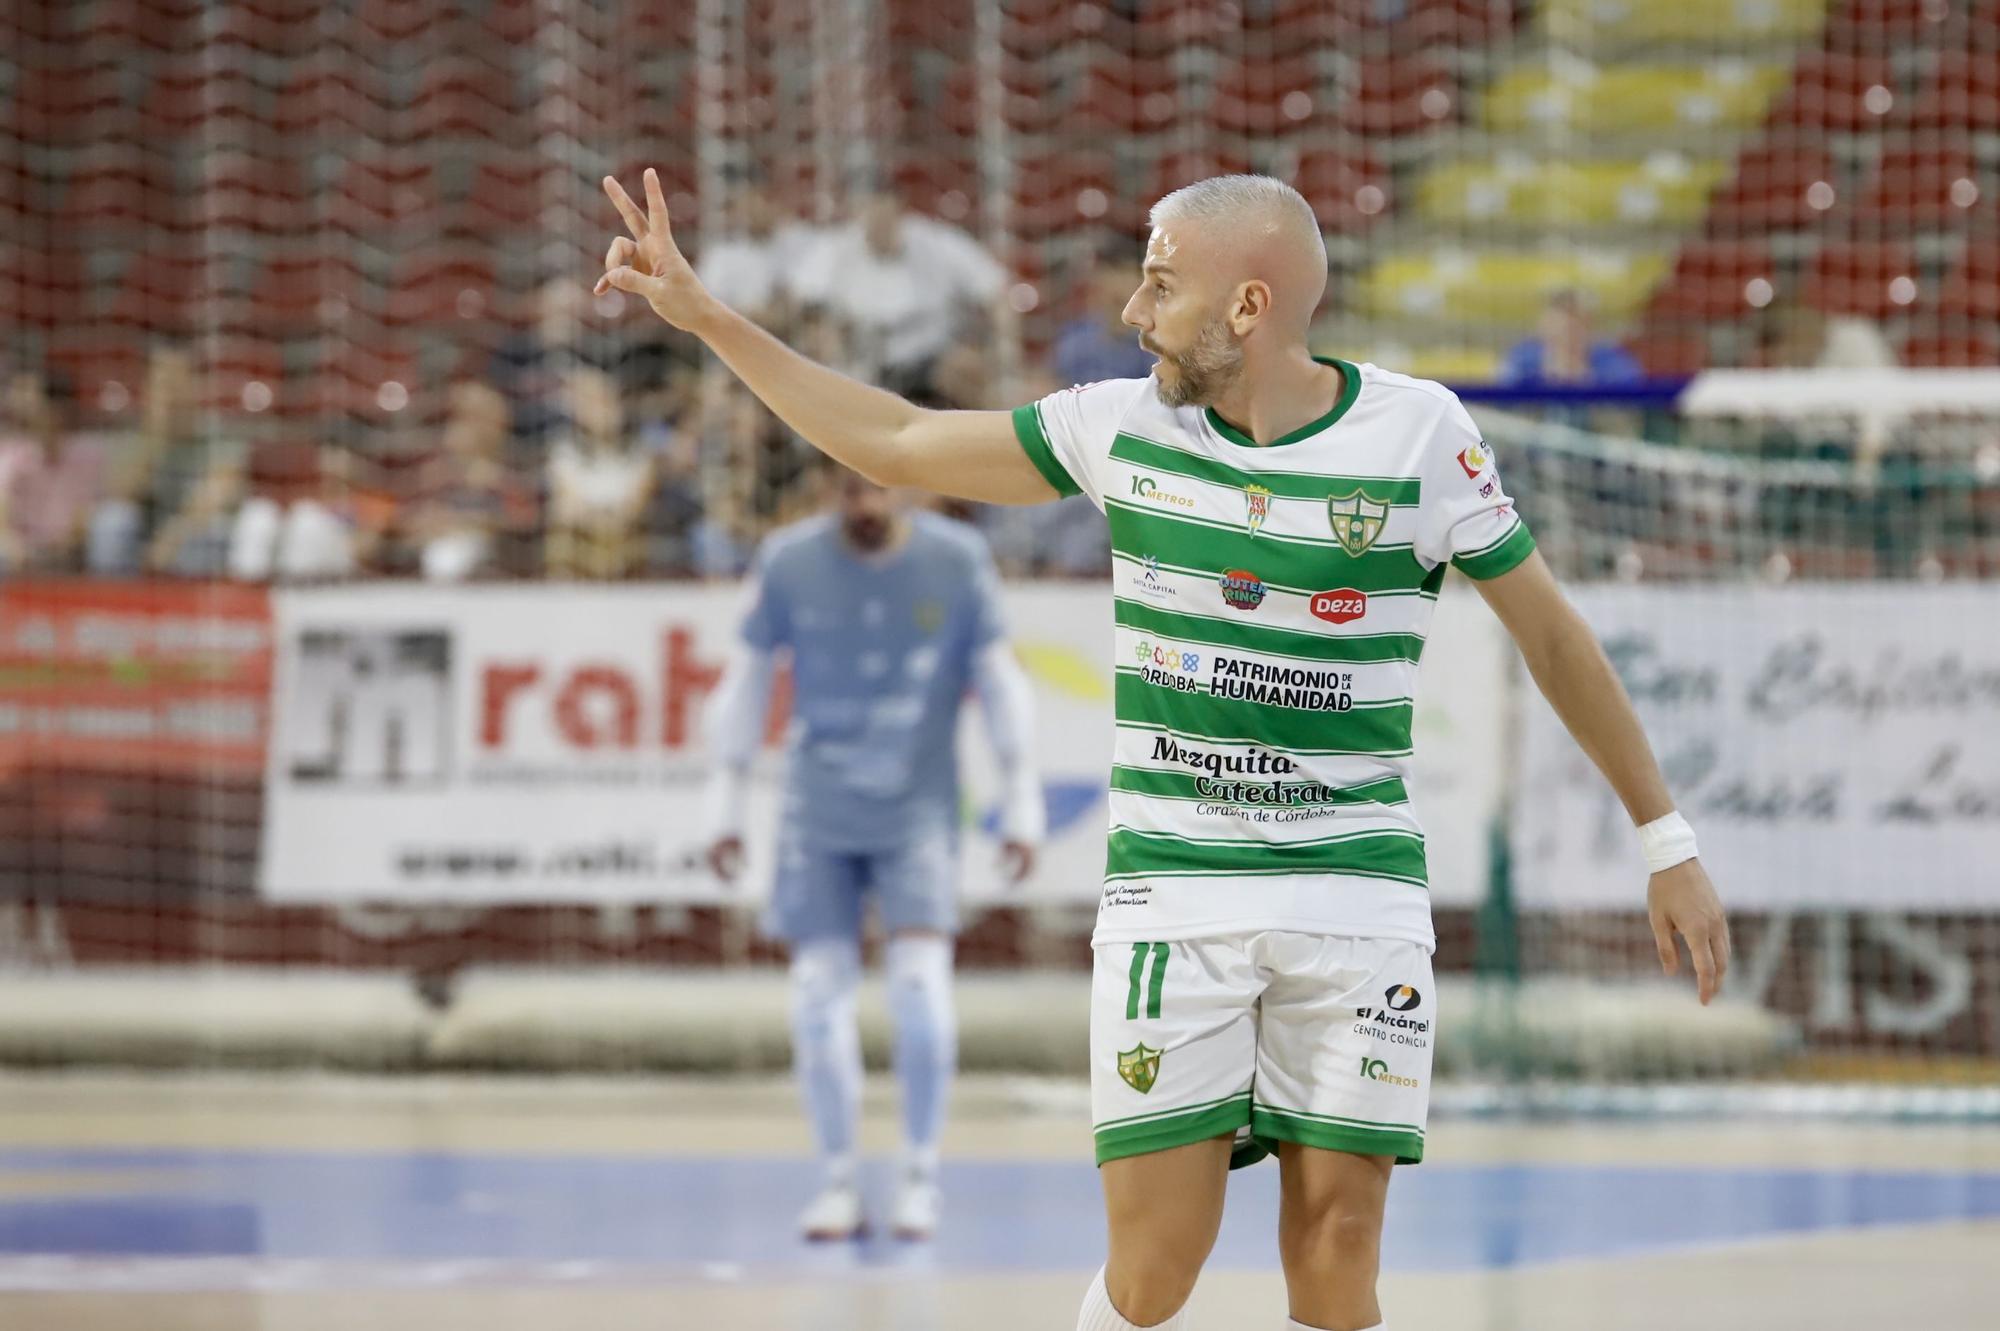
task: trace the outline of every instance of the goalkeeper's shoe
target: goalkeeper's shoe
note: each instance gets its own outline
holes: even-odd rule
[[[913,1170],[905,1173],[895,1193],[891,1216],[891,1229],[896,1238],[908,1240],[923,1240],[931,1238],[937,1230],[941,1212],[941,1193],[933,1177],[925,1173]]]
[[[800,1214],[799,1225],[802,1236],[809,1241],[826,1242],[850,1240],[861,1236],[866,1229],[860,1194],[851,1182],[834,1182],[828,1184]]]

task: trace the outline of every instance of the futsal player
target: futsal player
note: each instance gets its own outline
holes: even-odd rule
[[[1032,693],[1004,635],[997,575],[982,537],[962,523],[908,508],[901,497],[843,467],[827,468],[833,511],[773,533],[759,549],[739,648],[711,703],[707,738],[717,766],[709,801],[711,866],[727,880],[736,877],[742,857],[742,789],[763,732],[774,672],[781,658],[789,661],[793,688],[773,891],[765,927],[790,945],[791,1026],[795,1068],[820,1158],[820,1190],[799,1219],[801,1232],[814,1241],[854,1238],[867,1224],[855,1172],[862,1064],[856,1014],[865,908],[871,903],[887,936],[884,958],[905,1142],[890,1206],[889,1227],[899,1238],[928,1238],[939,1222],[938,1143],[956,1058],[956,1027],[951,991],[960,810],[956,731],[961,700],[976,692],[1003,780],[1001,828],[1004,869],[1015,883],[1030,873],[1045,819],[1040,789],[1031,761]]]
[[[1589,628],[1566,601],[1501,484],[1493,455],[1453,393],[1431,382],[1309,354],[1306,333],[1328,279],[1320,228],[1301,195],[1267,176],[1201,180],[1161,198],[1126,319],[1156,361],[1150,376],[1067,389],[1010,413],[926,411],[809,362],[708,296],[675,248],[657,175],[647,172],[644,211],[610,178],[604,186],[632,233],[613,242],[599,285],[639,295],[667,322],[698,335],[784,421],[833,457],[881,481],[998,503],[1035,503],[1080,491],[1108,516],[1114,551],[1116,737],[1107,868],[1094,940],[1091,1059],[1096,1151],[1109,1220],[1109,1260],[1085,1295],[1078,1331],[1186,1326],[1185,1304],[1218,1231],[1228,1168],[1275,1152],[1281,1177],[1279,1240],[1292,1328],[1355,1331],[1385,1326],[1375,1292],[1382,1213],[1393,1164],[1421,1159],[1437,1020],[1422,834],[1406,788],[1417,661],[1434,600],[1451,566],[1469,576],[1512,636],[1543,694],[1625,804],[1649,869],[1648,908],[1661,964],[1673,974],[1684,939],[1706,1004],[1730,959],[1726,919],[1623,688]],[[1446,672],[1444,687],[1492,689]]]

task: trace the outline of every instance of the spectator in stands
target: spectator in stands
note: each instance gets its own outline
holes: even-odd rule
[[[229,576],[246,581],[315,582],[351,577],[366,569],[393,514],[394,502],[369,476],[365,462],[345,448],[274,445],[254,450],[248,469],[250,497],[241,504],[230,527]]]
[[[1087,294],[1088,306],[1059,330],[1051,352],[1051,366],[1059,386],[1088,384],[1105,380],[1147,377],[1154,358],[1139,346],[1135,329],[1124,322],[1123,311],[1137,285],[1144,252],[1133,242],[1122,240],[1106,244],[1096,251],[1078,286]]]
[[[757,543],[773,527],[802,517],[813,508],[818,463],[817,454],[739,385],[717,381],[706,390],[712,401],[704,412],[702,517],[691,533],[691,554],[696,572],[705,577],[726,578],[743,575]]]
[[[201,429],[194,362],[183,348],[164,344],[151,353],[139,404],[138,429],[115,450],[106,496],[92,515],[85,559],[89,571],[108,576],[129,576],[146,569],[186,576],[218,576],[225,569],[231,516],[241,499],[245,449],[241,441]]]
[[[418,481],[418,499],[407,522],[423,578],[434,581],[460,581],[495,571],[505,535],[532,525],[534,518],[532,498],[508,466],[504,453],[511,423],[506,398],[489,384],[467,379],[453,385],[439,453],[424,466]]]
[[[1516,344],[1504,357],[1498,376],[1501,383],[1511,385],[1611,386],[1635,383],[1645,377],[1637,360],[1613,340],[1594,338],[1588,299],[1580,290],[1562,290],[1550,297],[1541,320],[1538,335]]]
[[[0,568],[12,571],[32,570],[71,571],[80,567],[85,535],[105,484],[105,451],[100,441],[81,434],[76,428],[74,390],[64,377],[21,372],[10,378],[4,402],[8,430],[0,439]]]
[[[645,567],[650,575],[676,577],[694,572],[693,536],[702,517],[700,435],[698,424],[699,372],[674,363],[661,369],[630,396],[631,412],[636,422],[639,448],[651,460],[655,479],[641,523],[646,544]]]
[[[754,184],[733,194],[731,230],[702,246],[697,272],[706,287],[767,328],[787,321],[794,301],[792,278],[817,241],[812,229],[801,223],[783,218],[766,187]]]
[[[548,463],[548,528],[545,540],[545,567],[551,576],[573,578],[623,578],[638,572],[644,552],[640,520],[655,481],[652,458],[635,446],[614,381],[604,371],[582,368],[571,371],[567,381],[568,427],[565,435],[550,451]]]
[[[1005,270],[965,231],[906,211],[892,195],[876,194],[867,199],[854,221],[828,234],[802,263],[795,283],[802,299],[822,305],[854,331],[858,356],[878,383],[920,403],[945,404],[950,400],[940,383],[940,369],[957,341],[979,341],[977,333],[1004,289]]]

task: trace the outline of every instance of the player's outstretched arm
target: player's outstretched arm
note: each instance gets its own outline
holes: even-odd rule
[[[1674,803],[1631,702],[1594,633],[1566,598],[1538,552],[1511,571],[1477,585],[1518,646],[1538,687],[1576,741],[1601,771],[1638,827],[1647,827],[1674,813]],[[1716,994],[1730,961],[1730,941],[1724,911],[1703,867],[1693,856],[1690,833],[1681,861],[1651,874],[1648,891],[1649,917],[1663,969],[1671,976],[1679,966],[1673,934],[1678,932],[1687,943],[1704,1005]]]
[[[618,289],[645,299],[662,319],[701,338],[774,414],[821,451],[882,485],[913,487],[972,500],[1008,504],[1040,503],[1057,497],[1015,438],[1009,412],[928,410],[837,373],[802,356],[719,301],[705,289],[674,242],[664,196],[655,170],[645,171],[646,210],[641,211],[612,176],[603,185],[630,232],[610,245],[596,290]]]

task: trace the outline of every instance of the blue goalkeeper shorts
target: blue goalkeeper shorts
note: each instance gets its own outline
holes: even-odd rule
[[[884,930],[891,932],[917,930],[956,933],[959,851],[956,836],[940,830],[893,849],[862,851],[820,849],[790,837],[780,841],[775,881],[764,922],[768,934],[792,943],[828,937],[861,937],[866,903],[872,898]]]

